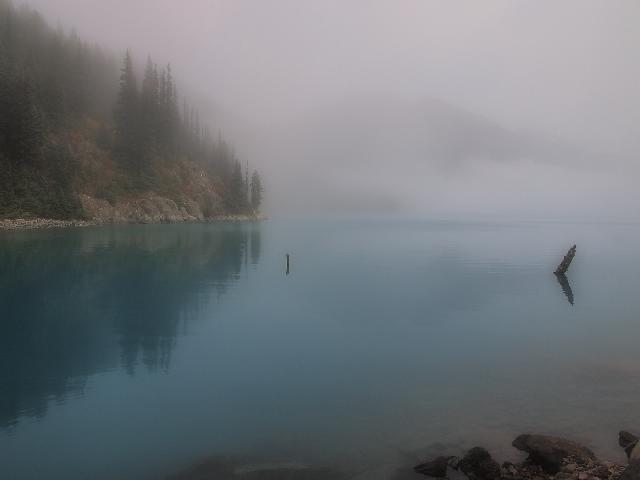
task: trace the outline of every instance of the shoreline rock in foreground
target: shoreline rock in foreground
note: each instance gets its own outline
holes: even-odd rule
[[[512,444],[517,449],[528,453],[530,462],[539,465],[547,472],[553,474],[557,473],[560,469],[565,458],[572,457],[578,464],[583,464],[596,458],[594,453],[586,447],[574,442],[562,438],[549,436],[524,434],[517,437]]]
[[[461,459],[458,465],[458,469],[464,473],[470,480],[498,480],[501,476],[501,467],[491,456],[487,450],[481,447],[474,447],[468,451],[466,455]]]
[[[458,463],[456,457],[446,457],[442,456],[414,467],[416,473],[438,478],[448,478],[463,475],[472,480],[640,480],[640,445],[638,436],[622,430],[619,435],[619,445],[624,448],[629,460],[629,465],[625,466],[598,459],[590,449],[576,442],[562,438],[542,435],[524,434],[517,437],[512,445],[519,450],[528,453],[528,458],[520,464],[505,462],[500,466],[483,447],[473,447]]]
[[[638,442],[640,438],[630,432],[624,431],[619,432],[619,445],[624,449],[628,459],[631,461],[632,457],[635,459],[640,459],[640,449],[638,449]]]
[[[418,465],[414,467],[414,472],[437,478],[443,478],[447,476],[447,471],[449,467],[456,469],[458,464],[458,459],[454,456],[440,456],[432,460]]]
[[[278,462],[257,459],[224,457],[211,457],[165,479],[167,480],[371,480],[407,480],[428,477],[458,480],[640,480],[640,444],[638,437],[626,431],[621,431],[619,439],[620,446],[625,449],[629,458],[629,465],[623,465],[601,460],[588,448],[576,442],[558,437],[527,434],[518,436],[513,442],[513,446],[529,454],[528,459],[516,464],[507,461],[501,465],[482,447],[473,447],[462,457],[441,455],[411,468],[402,467],[398,470],[376,470],[346,471],[337,468],[284,461]]]

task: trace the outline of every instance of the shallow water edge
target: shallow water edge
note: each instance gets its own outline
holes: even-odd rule
[[[96,226],[107,225],[125,225],[148,224],[188,224],[228,222],[253,222],[266,220],[266,216],[259,214],[255,215],[225,215],[208,218],[204,220],[193,221],[189,220],[181,221],[136,222],[106,222],[94,220],[86,220],[76,219],[64,220],[40,218],[0,219],[0,230],[33,230],[59,228],[66,228]]]

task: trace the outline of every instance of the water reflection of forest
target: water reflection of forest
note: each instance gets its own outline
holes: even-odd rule
[[[133,376],[141,364],[149,370],[168,369],[174,346],[184,323],[212,295],[221,295],[242,277],[243,270],[260,262],[260,225],[222,224],[218,225],[162,226],[139,226],[47,232],[27,232],[8,235],[0,239],[0,427],[12,427],[22,415],[43,416],[50,400],[62,401],[70,393],[81,392],[89,376],[101,371],[123,369]]]

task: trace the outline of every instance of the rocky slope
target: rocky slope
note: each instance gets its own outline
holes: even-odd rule
[[[79,195],[85,215],[97,223],[167,223],[198,222],[206,219],[198,203],[190,199],[184,199],[179,204],[174,200],[151,193],[147,193],[136,198],[119,199],[111,203],[106,200],[96,198],[85,194]]]

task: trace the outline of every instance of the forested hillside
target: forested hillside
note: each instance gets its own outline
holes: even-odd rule
[[[234,214],[256,214],[263,198],[260,175],[255,171],[249,176],[247,163],[242,164],[219,132],[213,135],[197,113],[179,93],[170,65],[158,66],[148,57],[144,71],[139,70],[128,50],[120,60],[97,46],[87,44],[75,34],[51,28],[38,13],[27,7],[16,7],[7,0],[0,0],[0,218],[83,218],[107,221],[171,221],[200,220]]]

